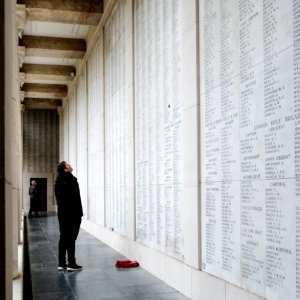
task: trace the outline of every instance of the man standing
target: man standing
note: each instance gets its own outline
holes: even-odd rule
[[[62,161],[57,166],[58,175],[55,184],[55,194],[57,201],[59,226],[60,230],[59,251],[58,255],[59,257],[59,263],[58,270],[78,271],[82,269],[82,267],[76,264],[75,253],[75,242],[78,235],[81,222],[81,218],[83,214],[79,186],[76,178],[72,174],[73,169],[69,163]],[[68,255],[68,266],[66,263],[66,251]]]
[[[28,215],[28,218],[31,218],[33,212],[35,213],[35,217],[39,218],[38,213],[38,194],[36,186],[37,184],[35,180],[32,180],[29,188],[29,192],[28,192],[30,196],[30,207]]]

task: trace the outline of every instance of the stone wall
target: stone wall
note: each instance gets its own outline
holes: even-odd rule
[[[99,54],[105,65],[98,71],[104,75],[87,78],[87,84],[82,84],[91,67],[84,61],[82,74],[77,74],[74,94],[65,102],[62,114],[64,145],[60,155],[74,159],[79,182],[83,189],[85,213],[83,227],[127,257],[139,261],[142,267],[193,299],[213,300],[296,299],[300,297],[298,285],[299,249],[299,149],[299,55],[298,46],[300,6],[297,1],[264,1],[258,5],[256,1],[153,1],[106,1],[105,15],[96,34],[97,45],[104,45]],[[103,193],[97,201],[87,191],[92,188]],[[97,82],[103,89],[100,96],[91,95]],[[97,98],[97,114],[83,106],[94,103]],[[88,136],[87,149],[81,144],[85,139],[82,129]],[[71,144],[77,144],[76,151],[67,147]],[[97,163],[87,157],[86,153],[92,154]]]
[[[55,210],[55,202],[53,190],[53,186],[56,175],[56,168],[59,158],[59,116],[56,110],[29,109],[23,112],[23,200],[25,212],[28,211],[29,204],[28,189],[30,182],[30,178],[47,178],[47,210],[51,211]]]

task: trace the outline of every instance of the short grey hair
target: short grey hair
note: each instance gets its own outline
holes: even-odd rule
[[[67,165],[66,161],[62,161],[58,163],[57,166],[57,172],[61,174],[62,172],[63,174],[65,167],[66,169],[66,163]]]

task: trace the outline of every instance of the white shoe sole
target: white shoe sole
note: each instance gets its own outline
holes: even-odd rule
[[[80,271],[83,269],[81,268],[75,268],[77,269],[71,268],[67,268],[67,271],[70,272],[76,271]]]

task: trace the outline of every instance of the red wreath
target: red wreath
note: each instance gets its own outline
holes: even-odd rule
[[[115,264],[116,267],[119,268],[127,268],[138,267],[139,265],[140,264],[136,261],[126,260],[122,260],[124,261],[117,260]]]

